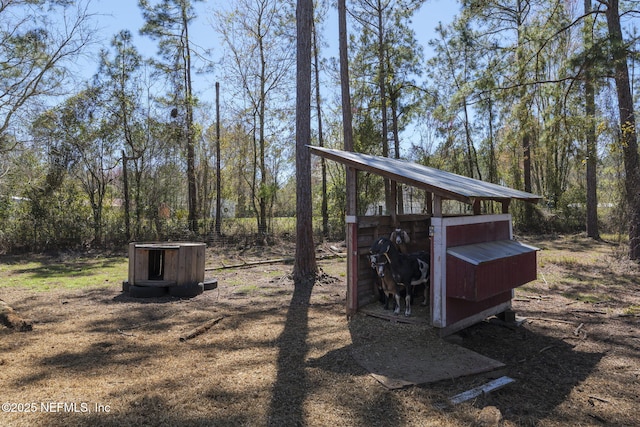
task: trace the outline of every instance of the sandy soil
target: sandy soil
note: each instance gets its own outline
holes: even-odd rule
[[[345,261],[339,257],[319,261],[324,273],[314,286],[306,304],[290,304],[294,287],[289,275],[292,266],[285,262],[207,271],[207,276],[219,278],[219,287],[192,299],[133,299],[121,293],[120,286],[40,292],[18,287],[0,288],[0,297],[20,315],[33,321],[33,331],[20,333],[0,325],[0,426],[148,425],[283,426],[432,426],[502,425],[507,426],[640,425],[637,404],[640,399],[640,285],[638,265],[625,260],[618,246],[573,236],[525,240],[539,247],[539,279],[517,290],[513,309],[526,320],[519,328],[490,319],[456,334],[451,341],[506,364],[502,373],[517,380],[504,388],[459,405],[447,405],[449,397],[486,382],[487,376],[472,376],[394,390],[385,389],[351,357],[352,343],[391,328],[400,340],[426,326],[396,324],[360,315],[348,322],[345,315]],[[208,250],[208,268],[270,258],[286,258],[293,255],[292,245],[280,245],[275,249],[227,246]],[[193,338],[183,339],[202,325],[209,327]],[[331,255],[327,245],[320,249],[319,256]]]

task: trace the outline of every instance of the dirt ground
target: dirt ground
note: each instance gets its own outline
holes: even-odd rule
[[[489,381],[486,375],[465,377],[388,391],[352,358],[350,351],[355,341],[391,335],[401,338],[422,334],[427,326],[409,325],[358,315],[348,321],[345,315],[345,260],[339,257],[319,261],[323,274],[307,298],[310,304],[291,304],[294,287],[289,275],[292,265],[283,262],[207,271],[207,276],[217,278],[220,286],[192,299],[133,299],[121,293],[120,286],[41,292],[19,287],[0,288],[0,298],[33,323],[32,332],[17,332],[0,325],[0,426],[123,426],[128,425],[181,426],[457,426],[480,425],[527,426],[627,426],[640,425],[640,268],[624,258],[620,246],[575,236],[522,239],[540,248],[538,280],[517,289],[513,305],[518,315],[527,319],[521,326],[503,325],[492,318],[458,333],[449,340],[507,365],[498,375],[507,375],[516,381],[499,390],[458,405],[448,405],[448,398]],[[207,267],[227,266],[255,260],[293,257],[291,244],[271,248],[226,246],[208,250]],[[332,254],[327,243],[318,252],[319,257]],[[200,335],[183,339],[200,327]]]

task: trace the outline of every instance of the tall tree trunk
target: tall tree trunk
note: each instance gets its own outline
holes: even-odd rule
[[[487,99],[488,121],[488,144],[489,148],[488,157],[488,181],[492,183],[498,183],[498,176],[494,137],[493,122],[493,101],[491,97],[492,96],[491,92],[488,92]],[[494,209],[495,203],[488,201],[486,203],[487,213],[495,213]]]
[[[493,101],[491,97],[491,93],[489,91],[487,100],[488,116],[489,139],[488,168],[488,178],[489,182],[494,183],[498,183],[498,176],[494,137],[493,122]]]
[[[144,165],[143,158],[136,160],[134,164],[134,172],[135,186],[134,190],[135,212],[135,223],[134,238],[138,239],[141,235],[142,220],[144,212],[144,204],[142,200],[142,176]]]
[[[597,154],[596,137],[595,108],[595,97],[594,82],[590,55],[588,55],[586,61],[584,69],[585,89],[585,111],[587,123],[586,132],[586,190],[587,194],[586,201],[586,230],[589,237],[596,239],[600,238],[598,225],[597,202]],[[592,20],[586,20],[584,35],[585,46],[590,48],[593,44],[591,29],[591,25],[587,24]],[[591,12],[591,0],[584,0],[584,10],[586,16]]]
[[[395,149],[394,158],[400,160],[399,126],[398,121],[399,123],[398,103],[397,101],[399,96],[398,93],[390,90],[390,95],[389,95],[392,118],[392,130],[394,142],[394,151]],[[404,199],[402,189],[402,184],[396,184],[396,197],[397,214],[404,214]]]
[[[313,39],[313,53],[314,63],[315,85],[315,94],[318,128],[318,144],[320,147],[324,147],[323,131],[323,127],[321,107],[320,82],[319,57],[319,47],[317,41],[317,29],[316,31],[315,19],[312,23]],[[328,210],[327,187],[327,180],[326,159],[321,156],[321,178],[322,184],[321,205],[322,227],[322,233],[325,238],[329,238],[329,221]]]
[[[259,39],[259,44],[261,71],[260,82],[260,90],[259,111],[258,115],[259,123],[259,158],[260,180],[258,195],[258,206],[259,210],[258,227],[258,231],[260,235],[261,242],[266,242],[267,224],[267,181],[265,128],[266,102],[266,70],[265,47],[262,38]]]
[[[358,265],[357,224],[355,219],[357,211],[357,174],[355,169],[351,167],[346,167],[346,240],[348,257],[347,266],[347,290],[346,313],[349,318],[357,311],[358,301],[357,294],[354,290],[357,286]],[[346,0],[338,0],[339,38],[339,54],[342,108],[343,130],[344,147],[345,151],[354,151],[351,99],[350,97],[347,35],[346,14]]]
[[[186,7],[183,4],[182,11],[183,37],[183,50],[184,74],[186,113],[187,151],[187,170],[188,192],[188,216],[189,228],[197,237],[198,233],[198,206],[197,189],[195,167],[195,139],[193,111],[193,101],[191,71],[191,64],[190,60],[191,56],[188,28],[188,20]]]
[[[123,177],[123,182],[124,204],[124,213],[125,231],[127,242],[131,241],[130,222],[130,201],[128,179],[127,157],[124,148],[122,151]]]
[[[220,86],[219,82],[215,82],[216,100],[216,204],[215,229],[215,234],[218,239],[221,235],[221,168],[220,125],[220,106],[219,102]]]
[[[377,0],[377,6],[378,20],[377,25],[378,47],[378,83],[380,95],[382,130],[382,155],[389,158],[388,124],[387,109],[386,81],[385,42],[385,36],[383,22],[383,8],[381,0]],[[385,195],[386,209],[395,219],[396,207],[396,191],[393,187],[396,183],[384,178],[385,188]]]
[[[471,123],[468,110],[468,105],[467,98],[463,97],[462,105],[464,114],[464,119],[465,137],[467,152],[469,177],[474,178],[474,167],[475,169],[475,178],[482,180],[482,176],[480,168],[478,162],[477,153],[475,148],[473,142],[471,134]]]
[[[296,253],[293,274],[296,287],[312,286],[317,272],[317,268],[313,238],[312,214],[311,179],[311,167],[310,152],[307,146],[311,144],[311,38],[313,15],[313,0],[298,0],[296,14],[297,29],[296,118],[296,180],[297,184],[296,201]]]
[[[259,191],[258,177],[259,153],[259,138],[256,134],[258,130],[256,122],[258,119],[258,109],[257,107],[252,116],[253,124],[251,138],[252,136],[252,145],[253,149],[252,152],[253,158],[251,163],[252,173],[251,181],[250,185],[251,189],[251,201],[257,224],[258,233],[262,230],[262,226],[260,212],[258,205]]]
[[[638,152],[638,146],[633,101],[631,93],[629,74],[627,62],[628,56],[623,41],[620,20],[618,0],[609,0],[606,13],[609,35],[612,47],[621,132],[621,143],[624,157],[626,198],[628,202],[630,226],[629,231],[629,257],[634,260],[640,259],[640,168]]]
[[[519,121],[521,136],[521,144],[523,160],[523,167],[524,191],[528,192],[532,192],[531,166],[531,135],[529,122],[530,121],[527,102],[527,88],[524,84],[520,90],[520,102]],[[518,83],[524,83],[526,74],[526,65],[523,51],[526,43],[523,36],[524,28],[524,10],[526,7],[526,1],[518,0],[517,5],[516,21],[517,27],[517,42],[516,61],[518,65]],[[524,223],[526,227],[531,227],[533,220],[533,208],[531,203],[524,203]]]

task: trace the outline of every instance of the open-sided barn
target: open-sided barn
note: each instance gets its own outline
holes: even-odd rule
[[[356,171],[366,171],[390,180],[425,190],[427,194],[426,213],[418,215],[402,215],[358,216],[353,212],[347,212],[347,316],[351,315],[376,299],[370,262],[368,257],[371,244],[380,236],[389,236],[393,229],[402,228],[408,231],[412,240],[411,250],[426,250],[431,256],[429,323],[446,335],[476,323],[490,316],[510,311],[513,289],[535,279],[537,270],[536,248],[514,241],[512,217],[508,210],[513,199],[536,203],[540,196],[402,160],[320,147],[309,147],[313,154],[341,163]],[[471,205],[470,214],[460,215],[443,215],[444,200],[454,200]],[[501,214],[481,214],[481,203],[484,199],[501,203]],[[353,198],[357,193],[356,180],[347,183],[347,198]],[[347,206],[354,206],[353,200],[347,200]]]

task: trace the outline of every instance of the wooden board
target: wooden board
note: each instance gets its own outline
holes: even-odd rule
[[[475,398],[479,396],[499,389],[511,383],[515,382],[515,380],[507,376],[502,376],[483,385],[464,392],[459,394],[455,396],[450,399],[450,403],[455,405]]]
[[[439,337],[435,329],[425,325],[415,325],[394,323],[357,314],[350,322],[350,328],[353,344],[351,350],[352,357],[378,381],[387,388],[392,389],[413,385],[424,384],[492,371],[506,366],[500,362],[446,341]],[[372,327],[377,333],[371,334]]]

